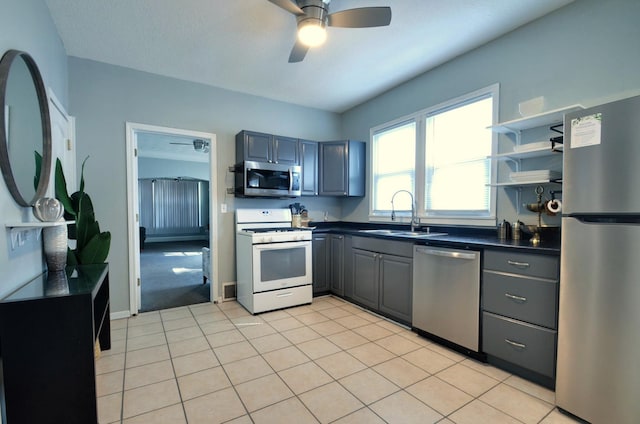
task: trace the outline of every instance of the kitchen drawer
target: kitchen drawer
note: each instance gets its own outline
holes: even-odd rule
[[[557,332],[544,328],[485,312],[483,312],[483,352],[553,379],[555,375],[555,357],[557,338]]]
[[[546,255],[531,254],[507,251],[503,251],[485,250],[484,259],[484,269],[513,273],[541,278],[558,279],[559,267],[559,257]]]
[[[290,288],[258,293],[253,294],[254,309],[254,313],[276,310],[294,305],[312,304],[313,290],[311,285],[306,285],[297,287]]]
[[[390,254],[398,256],[402,256],[412,258],[413,256],[413,243],[382,238],[368,237],[361,237],[353,236],[353,247],[365,250],[386,254]]]
[[[485,270],[483,274],[482,295],[482,305],[484,310],[557,330],[557,307],[558,285],[557,280],[540,279]]]

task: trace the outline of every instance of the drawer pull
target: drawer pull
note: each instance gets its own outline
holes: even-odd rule
[[[524,262],[520,262],[508,260],[507,263],[514,266],[522,268],[527,268],[531,265],[528,263]]]
[[[526,302],[528,298],[524,297],[515,295],[509,293],[505,293],[505,296],[510,299],[520,302]]]
[[[276,297],[288,297],[293,295],[293,292],[286,292],[282,293],[276,294]]]
[[[510,345],[520,349],[525,349],[526,347],[526,345],[524,344],[515,342],[508,339],[504,339],[505,342]]]

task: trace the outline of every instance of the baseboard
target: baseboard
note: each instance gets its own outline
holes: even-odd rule
[[[129,318],[131,315],[129,310],[124,310],[126,311],[122,311],[114,312],[110,313],[110,319],[113,320],[121,319],[125,318]]]

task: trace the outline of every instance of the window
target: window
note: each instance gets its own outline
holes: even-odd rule
[[[371,217],[390,217],[392,196],[399,190],[407,190],[415,195],[418,216],[423,219],[423,223],[456,223],[493,225],[495,221],[495,190],[489,185],[495,180],[491,156],[494,150],[495,138],[489,127],[497,110],[498,85],[495,85],[372,129],[372,172]],[[407,212],[411,210],[410,196],[405,194],[394,199],[394,210]]]
[[[378,211],[391,211],[391,199],[396,190],[407,190],[413,193],[415,186],[415,168],[416,122],[412,121],[404,122],[373,135],[373,158],[372,162],[373,174],[373,199],[374,209]],[[410,196],[402,196],[395,205],[400,210],[411,209]]]

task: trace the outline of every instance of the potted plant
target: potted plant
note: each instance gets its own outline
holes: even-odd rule
[[[79,190],[70,195],[68,194],[66,180],[60,160],[56,159],[55,176],[55,195],[65,209],[64,218],[68,220],[75,220],[75,224],[68,225],[68,238],[76,241],[74,249],[68,248],[67,257],[67,265],[88,264],[96,264],[105,262],[110,249],[111,235],[109,231],[102,232],[96,219],[91,198],[84,190],[84,166],[89,157],[86,157],[82,164]],[[36,162],[42,158],[36,152]],[[35,184],[39,179],[39,174],[35,175]]]

